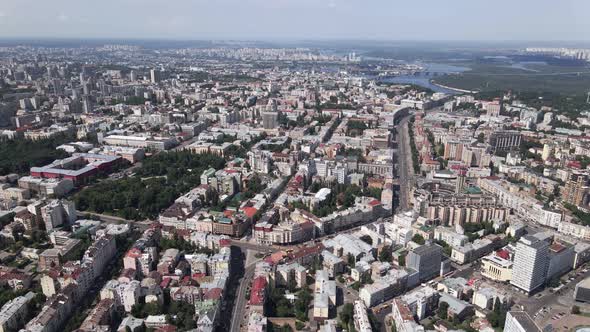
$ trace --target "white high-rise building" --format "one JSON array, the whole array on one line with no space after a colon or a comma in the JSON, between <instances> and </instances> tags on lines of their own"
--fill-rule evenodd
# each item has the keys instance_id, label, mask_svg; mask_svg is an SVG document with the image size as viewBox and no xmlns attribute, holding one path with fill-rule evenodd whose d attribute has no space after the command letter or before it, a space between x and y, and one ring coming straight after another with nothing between
<instances>
[{"instance_id":1,"label":"white high-rise building","mask_svg":"<svg viewBox=\"0 0 590 332\"><path fill-rule=\"evenodd\" d=\"M151 82L154 84L159 83L161 80L161 72L155 69L151 69L153 70L150 70L150 74Z\"/></svg>"},{"instance_id":2,"label":"white high-rise building","mask_svg":"<svg viewBox=\"0 0 590 332\"><path fill-rule=\"evenodd\" d=\"M520 239L517 245L513 268L513 275L511 284L529 293L533 291L544 284L549 260L549 244L545 241L536 238L532 236L525 236Z\"/></svg>"},{"instance_id":3,"label":"white high-rise building","mask_svg":"<svg viewBox=\"0 0 590 332\"><path fill-rule=\"evenodd\" d=\"M526 312L522 311L511 311L507 313L503 332L540 332L541 330L534 322L531 318Z\"/></svg>"}]
</instances>

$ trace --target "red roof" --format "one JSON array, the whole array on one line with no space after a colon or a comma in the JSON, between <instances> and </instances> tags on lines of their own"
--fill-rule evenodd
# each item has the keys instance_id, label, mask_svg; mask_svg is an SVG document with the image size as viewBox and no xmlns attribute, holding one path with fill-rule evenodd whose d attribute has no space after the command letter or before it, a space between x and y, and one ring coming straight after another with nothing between
<instances>
[{"instance_id":1,"label":"red roof","mask_svg":"<svg viewBox=\"0 0 590 332\"><path fill-rule=\"evenodd\" d=\"M566 247L563 245L557 242L555 242L550 246L550 250L557 253L563 251Z\"/></svg>"},{"instance_id":2,"label":"red roof","mask_svg":"<svg viewBox=\"0 0 590 332\"><path fill-rule=\"evenodd\" d=\"M219 244L222 247L226 247L231 246L231 240L227 239L220 239Z\"/></svg>"},{"instance_id":3,"label":"red roof","mask_svg":"<svg viewBox=\"0 0 590 332\"><path fill-rule=\"evenodd\" d=\"M256 208L250 207L245 207L241 209L248 218L253 218L254 216L258 211Z\"/></svg>"},{"instance_id":4,"label":"red roof","mask_svg":"<svg viewBox=\"0 0 590 332\"><path fill-rule=\"evenodd\" d=\"M254 279L252 286L252 289L250 297L249 304L254 305L262 305L264 301L265 291L267 285L267 281L265 277L261 276Z\"/></svg>"},{"instance_id":5,"label":"red roof","mask_svg":"<svg viewBox=\"0 0 590 332\"><path fill-rule=\"evenodd\" d=\"M568 167L573 168L581 169L582 167L581 162L576 160L577 161L572 161L567 164Z\"/></svg>"},{"instance_id":6,"label":"red roof","mask_svg":"<svg viewBox=\"0 0 590 332\"><path fill-rule=\"evenodd\" d=\"M196 280L200 278L204 277L207 275L204 273L193 273L191 277L195 280Z\"/></svg>"},{"instance_id":7,"label":"red roof","mask_svg":"<svg viewBox=\"0 0 590 332\"><path fill-rule=\"evenodd\" d=\"M282 251L278 251L278 252L273 253L269 256L265 258L265 262L266 262L273 265L278 263L282 260L283 260L286 255L287 255L286 252Z\"/></svg>"},{"instance_id":8,"label":"red roof","mask_svg":"<svg viewBox=\"0 0 590 332\"><path fill-rule=\"evenodd\" d=\"M304 247L296 251L289 254L288 255L289 259L293 261L294 261L300 258L305 257L312 255L316 255L323 251L324 247L322 243L321 243L311 246Z\"/></svg>"},{"instance_id":9,"label":"red roof","mask_svg":"<svg viewBox=\"0 0 590 332\"><path fill-rule=\"evenodd\" d=\"M380 203L382 202L376 199L374 200L370 202L369 201L369 205L374 206L382 204Z\"/></svg>"},{"instance_id":10,"label":"red roof","mask_svg":"<svg viewBox=\"0 0 590 332\"><path fill-rule=\"evenodd\" d=\"M222 290L221 288L213 288L204 294L204 297L205 299L216 300L221 298Z\"/></svg>"},{"instance_id":11,"label":"red roof","mask_svg":"<svg viewBox=\"0 0 590 332\"><path fill-rule=\"evenodd\" d=\"M169 286L171 282L171 278L167 277L165 278L164 278L160 284L161 288L168 288L168 286Z\"/></svg>"},{"instance_id":12,"label":"red roof","mask_svg":"<svg viewBox=\"0 0 590 332\"><path fill-rule=\"evenodd\" d=\"M155 331L162 332L174 332L178 329L175 326L171 325L164 325L164 326L157 328L157 330Z\"/></svg>"},{"instance_id":13,"label":"red roof","mask_svg":"<svg viewBox=\"0 0 590 332\"><path fill-rule=\"evenodd\" d=\"M508 260L510 257L510 255L508 251L503 249L496 251L496 255L501 258Z\"/></svg>"}]
</instances>

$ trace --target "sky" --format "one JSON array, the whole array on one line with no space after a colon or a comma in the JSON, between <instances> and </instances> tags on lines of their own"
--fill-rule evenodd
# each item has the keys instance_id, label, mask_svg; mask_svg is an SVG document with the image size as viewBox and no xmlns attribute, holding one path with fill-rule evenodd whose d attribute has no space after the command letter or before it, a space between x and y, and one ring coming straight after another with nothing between
<instances>
[{"instance_id":1,"label":"sky","mask_svg":"<svg viewBox=\"0 0 590 332\"><path fill-rule=\"evenodd\" d=\"M0 38L114 38L161 39L245 39L249 40L306 39L418 40L498 41L527 40L552 41L590 41L590 0L339 0L0 0Z\"/></svg>"}]
</instances>

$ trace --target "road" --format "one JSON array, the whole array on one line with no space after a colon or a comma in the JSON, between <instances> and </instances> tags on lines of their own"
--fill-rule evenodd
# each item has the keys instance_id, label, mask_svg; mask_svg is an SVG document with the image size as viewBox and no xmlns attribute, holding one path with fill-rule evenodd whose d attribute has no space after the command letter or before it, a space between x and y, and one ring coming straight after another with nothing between
<instances>
[{"instance_id":1,"label":"road","mask_svg":"<svg viewBox=\"0 0 590 332\"><path fill-rule=\"evenodd\" d=\"M231 244L243 250L249 250L261 253L266 253L268 254L283 250L287 248L280 248L276 246L271 246L259 244L254 243L245 241L232 239Z\"/></svg>"},{"instance_id":2,"label":"road","mask_svg":"<svg viewBox=\"0 0 590 332\"><path fill-rule=\"evenodd\" d=\"M90 215L96 217L101 221L107 224L119 224L124 223L135 226L142 231L146 229L150 226L151 222L147 220L145 221L139 221L129 220L119 217L105 214L101 214L87 211L80 211L76 210L78 218L85 218Z\"/></svg>"},{"instance_id":3,"label":"road","mask_svg":"<svg viewBox=\"0 0 590 332\"><path fill-rule=\"evenodd\" d=\"M586 278L590 277L590 270L584 273L581 270L586 267L581 267L576 270L570 271L561 278L565 280L570 274L577 274L573 281L568 281L562 289L557 292L552 292L547 288L540 292L523 300L518 301L516 304L523 306L525 311L532 317L540 310L546 307L552 306L558 306L562 305L559 300L565 298L569 300L573 298L573 292L575 285Z\"/></svg>"},{"instance_id":4,"label":"road","mask_svg":"<svg viewBox=\"0 0 590 332\"><path fill-rule=\"evenodd\" d=\"M197 141L198 140L198 136L194 136L196 137L193 137L188 140L182 142L177 146L171 149L173 151L178 151L182 150L187 146Z\"/></svg>"},{"instance_id":5,"label":"road","mask_svg":"<svg viewBox=\"0 0 590 332\"><path fill-rule=\"evenodd\" d=\"M245 307L247 303L246 295L248 287L250 287L255 270L256 260L245 267L243 278L240 279L240 283L234 300L235 301L231 317L231 332L239 332L243 321L245 320L245 316L246 312ZM247 255L250 255L249 251Z\"/></svg>"},{"instance_id":6,"label":"road","mask_svg":"<svg viewBox=\"0 0 590 332\"><path fill-rule=\"evenodd\" d=\"M408 123L411 116L407 116L401 120L397 127L397 137L396 141L398 142L397 156L396 161L398 166L399 190L399 210L404 211L408 210L410 206L410 187L412 183L413 171L408 129Z\"/></svg>"}]
</instances>

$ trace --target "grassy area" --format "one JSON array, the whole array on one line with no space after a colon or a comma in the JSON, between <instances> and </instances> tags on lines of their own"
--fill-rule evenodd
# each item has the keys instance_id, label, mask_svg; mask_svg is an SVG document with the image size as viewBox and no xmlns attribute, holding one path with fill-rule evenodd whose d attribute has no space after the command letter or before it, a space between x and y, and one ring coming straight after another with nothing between
<instances>
[{"instance_id":1,"label":"grassy area","mask_svg":"<svg viewBox=\"0 0 590 332\"><path fill-rule=\"evenodd\" d=\"M527 65L525 69L510 67L503 65L472 63L461 64L471 68L472 70L457 74L451 74L440 76L435 79L436 83L462 89L486 91L501 90L526 91L529 92L543 92L547 91L566 94L585 94L590 86L590 69L586 67L573 67L549 65Z\"/></svg>"}]
</instances>

